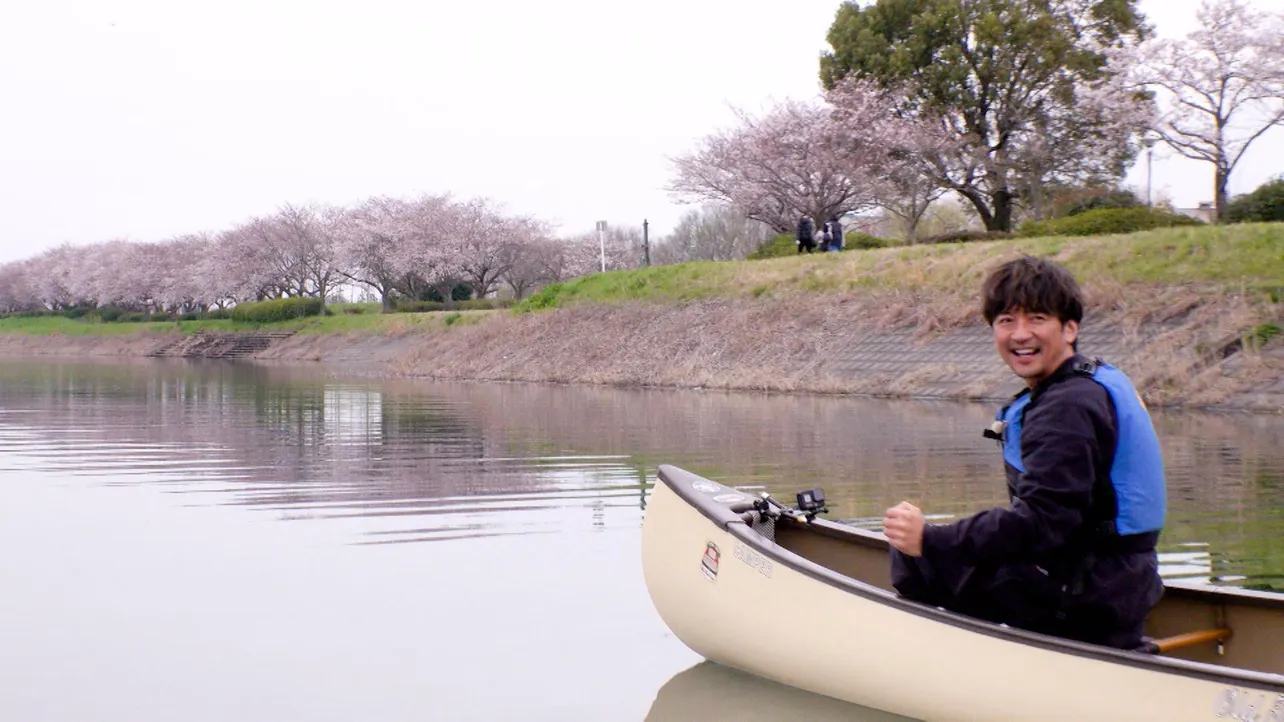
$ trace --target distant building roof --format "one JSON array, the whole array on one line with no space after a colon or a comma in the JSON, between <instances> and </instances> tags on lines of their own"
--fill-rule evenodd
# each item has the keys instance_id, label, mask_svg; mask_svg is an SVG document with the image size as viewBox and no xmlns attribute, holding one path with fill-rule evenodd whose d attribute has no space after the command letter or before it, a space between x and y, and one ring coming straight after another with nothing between
<instances>
[{"instance_id":1,"label":"distant building roof","mask_svg":"<svg viewBox=\"0 0 1284 722\"><path fill-rule=\"evenodd\" d=\"M1195 208L1174 208L1176 213L1202 221L1206 223L1212 223L1216 217L1216 211L1212 202L1202 202Z\"/></svg>"}]
</instances>

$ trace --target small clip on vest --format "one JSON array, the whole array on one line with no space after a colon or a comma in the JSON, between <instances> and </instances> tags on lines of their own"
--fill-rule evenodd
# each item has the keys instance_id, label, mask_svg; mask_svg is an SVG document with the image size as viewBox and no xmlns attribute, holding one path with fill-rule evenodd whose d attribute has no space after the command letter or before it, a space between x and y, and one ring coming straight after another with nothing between
<instances>
[{"instance_id":1,"label":"small clip on vest","mask_svg":"<svg viewBox=\"0 0 1284 722\"><path fill-rule=\"evenodd\" d=\"M984 437L999 441L1003 441L1003 433L1005 430L1007 424L1005 421L997 420L982 433Z\"/></svg>"}]
</instances>

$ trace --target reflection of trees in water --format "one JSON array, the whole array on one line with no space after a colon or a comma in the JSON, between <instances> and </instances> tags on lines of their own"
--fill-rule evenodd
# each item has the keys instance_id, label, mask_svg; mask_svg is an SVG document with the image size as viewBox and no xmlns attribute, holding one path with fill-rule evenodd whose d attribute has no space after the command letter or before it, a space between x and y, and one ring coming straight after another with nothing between
<instances>
[{"instance_id":1,"label":"reflection of trees in water","mask_svg":"<svg viewBox=\"0 0 1284 722\"><path fill-rule=\"evenodd\" d=\"M965 514L1005 500L998 446L980 435L995 413L989 405L948 402L914 402L833 397L499 384L430 384L414 381L334 381L318 371L218 362L115 362L107 364L0 364L0 401L5 409L30 412L8 418L36 427L62 425L58 432L114 443L163 445L171 458L219 459L252 488L240 498L247 503L335 503L396 508L445 497L541 491L565 493L588 489L638 490L637 505L645 507L645 489L660 462L676 464L731 485L761 486L786 498L804 487L823 486L837 518L876 517L889 505L908 497L932 513ZM1211 542L1214 570L1250 568L1255 577L1284 572L1284 450L1284 417L1166 412L1155 414L1169 468L1171 511L1166 543Z\"/></svg>"},{"instance_id":2,"label":"reflection of trees in water","mask_svg":"<svg viewBox=\"0 0 1284 722\"><path fill-rule=\"evenodd\" d=\"M1210 541L1212 575L1247 575L1256 581L1279 585L1284 578L1284 446L1284 416L1219 413L1178 414L1156 413L1156 425L1163 441L1168 474L1171 515L1165 539L1169 544Z\"/></svg>"},{"instance_id":3,"label":"reflection of trees in water","mask_svg":"<svg viewBox=\"0 0 1284 722\"><path fill-rule=\"evenodd\" d=\"M946 402L913 402L814 396L758 395L710 391L701 393L597 388L566 389L532 385L434 385L433 394L468 403L475 418L487 429L507 428L518 434L542 433L582 451L630 454L651 475L658 463L673 463L729 484L758 485L789 499L794 491L818 484L825 488L834 517L878 517L887 506L905 497L921 503L932 513L965 514L1006 501L998 446L980 435L995 413L989 405ZM1203 413L1160 413L1154 419L1165 450L1170 486L1170 512L1165 547L1195 542L1210 543L1214 575L1233 570L1261 579L1284 573L1284 427L1284 417Z\"/></svg>"},{"instance_id":4,"label":"reflection of trees in water","mask_svg":"<svg viewBox=\"0 0 1284 722\"><path fill-rule=\"evenodd\" d=\"M695 393L589 387L573 389L530 385L434 385L433 394L467 403L484 428L506 427L510 436L541 434L585 452L630 454L652 474L659 463L673 463L729 484L762 485L780 495L815 485L824 486L836 510L845 515L871 514L899 495L911 493L949 505L950 510L1002 500L1002 484L996 446L979 435L993 413L980 406L948 403L914 403L825 397L709 392Z\"/></svg>"},{"instance_id":5,"label":"reflection of trees in water","mask_svg":"<svg viewBox=\"0 0 1284 722\"><path fill-rule=\"evenodd\" d=\"M118 364L0 365L0 396L6 409L24 409L20 422L35 427L60 427L56 433L99 442L162 447L166 459L204 461L217 457L242 482L267 487L246 497L256 503L355 501L395 502L482 492L524 490L533 475L513 473L482 461L507 455L503 438L487 435L462 409L421 396L388 399L376 383L347 383L301 378L276 369L218 362L170 364Z\"/></svg>"},{"instance_id":6,"label":"reflection of trees in water","mask_svg":"<svg viewBox=\"0 0 1284 722\"><path fill-rule=\"evenodd\" d=\"M980 436L996 409L984 404L710 392L680 392L589 387L572 390L544 385L432 385L433 394L466 403L484 428L506 427L520 433L536 430L586 451L636 454L657 461L697 466L733 483L783 483L778 474L787 470L792 479L807 482L894 484L898 489L938 493L951 503L990 503L1003 498L1001 457L996 443ZM1199 505L1232 503L1251 509L1271 487L1260 480L1284 470L1284 451L1277 440L1284 437L1284 417L1187 413L1156 416L1168 463L1170 480L1183 497ZM973 482L992 490L974 493Z\"/></svg>"}]
</instances>

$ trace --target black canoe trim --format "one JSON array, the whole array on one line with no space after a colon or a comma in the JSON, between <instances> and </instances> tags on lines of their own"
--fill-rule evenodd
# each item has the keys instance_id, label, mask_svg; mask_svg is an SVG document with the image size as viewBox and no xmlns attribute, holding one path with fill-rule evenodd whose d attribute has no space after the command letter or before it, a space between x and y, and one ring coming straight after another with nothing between
<instances>
[{"instance_id":1,"label":"black canoe trim","mask_svg":"<svg viewBox=\"0 0 1284 722\"><path fill-rule=\"evenodd\" d=\"M672 465L662 464L658 470L658 479L711 521L771 560L814 579L880 604L967 630L1030 646L1149 670L1182 675L1235 686L1251 685L1276 694L1284 693L1284 675L1125 651L999 625L906 599L857 579L837 573L767 540L744 523L740 514L752 507L752 493L723 485ZM1233 597L1237 603L1267 606L1284 606L1280 596L1246 590L1216 590L1198 589L1166 582L1165 586L1182 596L1197 596L1205 600ZM829 535L853 536L857 542L871 546L887 547L880 535L819 520L815 524ZM739 493L747 500L730 502L715 501L713 497ZM706 484L709 491L700 491L694 484Z\"/></svg>"}]
</instances>

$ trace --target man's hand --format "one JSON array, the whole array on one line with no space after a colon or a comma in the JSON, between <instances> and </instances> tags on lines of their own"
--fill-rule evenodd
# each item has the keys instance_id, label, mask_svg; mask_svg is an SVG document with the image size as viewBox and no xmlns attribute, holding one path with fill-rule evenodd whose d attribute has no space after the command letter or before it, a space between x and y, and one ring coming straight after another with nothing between
<instances>
[{"instance_id":1,"label":"man's hand","mask_svg":"<svg viewBox=\"0 0 1284 722\"><path fill-rule=\"evenodd\" d=\"M907 502L903 502L887 510L883 522L885 535L894 548L912 557L922 556L922 544L925 522L922 510Z\"/></svg>"}]
</instances>

